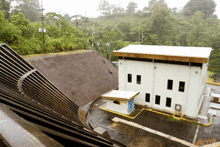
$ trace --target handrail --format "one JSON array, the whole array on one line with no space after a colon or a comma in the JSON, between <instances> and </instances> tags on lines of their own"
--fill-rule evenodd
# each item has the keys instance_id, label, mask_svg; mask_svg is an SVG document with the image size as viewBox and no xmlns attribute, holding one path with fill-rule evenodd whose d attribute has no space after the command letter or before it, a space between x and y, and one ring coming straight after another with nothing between
<instances>
[{"instance_id":1,"label":"handrail","mask_svg":"<svg viewBox=\"0 0 220 147\"><path fill-rule=\"evenodd\" d=\"M137 115L133 117L123 114L121 114L117 112L106 109L104 109L100 107L99 108L99 109L113 113L126 117L131 119L135 119L141 112L145 110L149 111L163 115L171 117L180 119L181 120L187 121L193 123L205 126L211 126L212 124L213 118L213 114L212 116L209 124L203 124L199 122L198 122L188 119L181 117L183 116L182 114L180 118L175 116L175 113L171 115L172 114L169 114L165 113L150 109L146 108L143 108Z\"/></svg>"},{"instance_id":2,"label":"handrail","mask_svg":"<svg viewBox=\"0 0 220 147\"><path fill-rule=\"evenodd\" d=\"M217 83L207 82L207 84L215 85L220 86L220 83Z\"/></svg>"}]
</instances>

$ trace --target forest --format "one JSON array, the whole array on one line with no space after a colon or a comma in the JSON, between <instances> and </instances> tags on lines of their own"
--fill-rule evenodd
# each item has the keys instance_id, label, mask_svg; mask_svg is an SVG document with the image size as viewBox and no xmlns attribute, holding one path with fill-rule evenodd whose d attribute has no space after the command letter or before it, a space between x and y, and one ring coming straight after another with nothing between
<instances>
[{"instance_id":1,"label":"forest","mask_svg":"<svg viewBox=\"0 0 220 147\"><path fill-rule=\"evenodd\" d=\"M182 10L175 8L169 8L164 0L150 0L148 6L146 6L140 10L137 9L137 3L130 1L125 9L119 5L111 4L106 0L100 0L97 10L100 14L100 16L95 18L87 18L89 17L79 15L69 16L69 14L58 14L54 12L42 13L40 5L38 0L0 0L0 43L7 43L20 54L24 55L31 54L43 53L43 33L39 31L39 28L45 28L46 32L44 33L45 43L45 48L46 52L54 52L84 49L93 49L101 52L104 56L109 57L113 50L117 50L131 44L156 45L179 46L211 47L214 49L211 56L209 70L220 74L220 21L215 13L216 3L212 0L189 0ZM114 56L111 60L117 60ZM42 16L44 21L42 23Z\"/></svg>"}]
</instances>

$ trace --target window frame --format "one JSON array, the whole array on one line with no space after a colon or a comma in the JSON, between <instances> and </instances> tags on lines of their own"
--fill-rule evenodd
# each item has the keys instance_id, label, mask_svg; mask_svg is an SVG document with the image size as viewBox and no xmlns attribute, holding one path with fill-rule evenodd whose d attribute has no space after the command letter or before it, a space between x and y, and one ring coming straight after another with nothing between
<instances>
[{"instance_id":1,"label":"window frame","mask_svg":"<svg viewBox=\"0 0 220 147\"><path fill-rule=\"evenodd\" d=\"M185 82L183 81L179 81L179 92L185 92ZM183 85L181 86L181 83L183 83ZM181 88L182 86L183 86L183 88Z\"/></svg>"},{"instance_id":2,"label":"window frame","mask_svg":"<svg viewBox=\"0 0 220 147\"><path fill-rule=\"evenodd\" d=\"M171 108L172 105L172 98L169 97L166 97L166 105L165 105L166 107L170 107ZM168 100L170 100L168 104ZM169 104L169 105L168 105Z\"/></svg>"},{"instance_id":3,"label":"window frame","mask_svg":"<svg viewBox=\"0 0 220 147\"><path fill-rule=\"evenodd\" d=\"M173 81L174 80L168 79L167 82L167 89L169 90L173 90ZM172 83L169 83L171 82L172 82ZM170 84L172 84L171 86Z\"/></svg>"},{"instance_id":4,"label":"window frame","mask_svg":"<svg viewBox=\"0 0 220 147\"><path fill-rule=\"evenodd\" d=\"M137 78L136 80L136 84L141 84L141 75L138 75L136 77ZM138 79L140 79L138 80ZM139 78L138 78L139 77Z\"/></svg>"},{"instance_id":5,"label":"window frame","mask_svg":"<svg viewBox=\"0 0 220 147\"><path fill-rule=\"evenodd\" d=\"M132 83L132 74L128 73L127 75L128 75L127 81L128 83ZM129 79L130 79L130 80L129 81Z\"/></svg>"},{"instance_id":6,"label":"window frame","mask_svg":"<svg viewBox=\"0 0 220 147\"><path fill-rule=\"evenodd\" d=\"M145 93L145 102L148 102L149 104L150 100L150 93ZM149 101L147 101L148 98Z\"/></svg>"},{"instance_id":7,"label":"window frame","mask_svg":"<svg viewBox=\"0 0 220 147\"><path fill-rule=\"evenodd\" d=\"M155 104L160 105L161 97L162 96L156 95L155 96ZM157 104L157 100L159 99L159 102Z\"/></svg>"}]
</instances>

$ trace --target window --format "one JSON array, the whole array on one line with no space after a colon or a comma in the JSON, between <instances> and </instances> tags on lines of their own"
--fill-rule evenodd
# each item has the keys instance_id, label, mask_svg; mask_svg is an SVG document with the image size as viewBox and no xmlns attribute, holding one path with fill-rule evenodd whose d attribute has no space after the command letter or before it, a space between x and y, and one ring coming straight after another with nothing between
<instances>
[{"instance_id":1,"label":"window","mask_svg":"<svg viewBox=\"0 0 220 147\"><path fill-rule=\"evenodd\" d=\"M113 103L120 105L120 101L116 100L113 100Z\"/></svg>"},{"instance_id":2,"label":"window","mask_svg":"<svg viewBox=\"0 0 220 147\"><path fill-rule=\"evenodd\" d=\"M179 90L180 92L184 92L185 86L185 82L180 81L179 84Z\"/></svg>"},{"instance_id":3,"label":"window","mask_svg":"<svg viewBox=\"0 0 220 147\"><path fill-rule=\"evenodd\" d=\"M155 105L156 104L160 105L160 96L156 95L155 101Z\"/></svg>"},{"instance_id":4,"label":"window","mask_svg":"<svg viewBox=\"0 0 220 147\"><path fill-rule=\"evenodd\" d=\"M150 94L148 93L146 93L145 97L145 101L148 102L150 102Z\"/></svg>"},{"instance_id":5,"label":"window","mask_svg":"<svg viewBox=\"0 0 220 147\"><path fill-rule=\"evenodd\" d=\"M167 89L172 90L173 86L173 80L168 80L167 85Z\"/></svg>"},{"instance_id":6,"label":"window","mask_svg":"<svg viewBox=\"0 0 220 147\"><path fill-rule=\"evenodd\" d=\"M132 74L128 74L128 82L131 83L132 81Z\"/></svg>"},{"instance_id":7,"label":"window","mask_svg":"<svg viewBox=\"0 0 220 147\"><path fill-rule=\"evenodd\" d=\"M141 75L137 75L137 84L141 84Z\"/></svg>"},{"instance_id":8,"label":"window","mask_svg":"<svg viewBox=\"0 0 220 147\"><path fill-rule=\"evenodd\" d=\"M166 107L171 107L171 98L166 98Z\"/></svg>"}]
</instances>

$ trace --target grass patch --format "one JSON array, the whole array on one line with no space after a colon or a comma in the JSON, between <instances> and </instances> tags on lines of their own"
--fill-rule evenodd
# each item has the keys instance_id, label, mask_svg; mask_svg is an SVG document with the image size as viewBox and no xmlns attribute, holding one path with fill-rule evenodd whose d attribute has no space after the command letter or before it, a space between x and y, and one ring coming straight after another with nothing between
<instances>
[{"instance_id":1,"label":"grass patch","mask_svg":"<svg viewBox=\"0 0 220 147\"><path fill-rule=\"evenodd\" d=\"M22 55L23 58L36 57L43 56L47 55L45 56L50 55L64 55L76 53L79 53L89 51L87 50L73 50L75 51L71 51L59 52L54 53L40 54L36 54L26 55Z\"/></svg>"},{"instance_id":2,"label":"grass patch","mask_svg":"<svg viewBox=\"0 0 220 147\"><path fill-rule=\"evenodd\" d=\"M180 122L182 120L178 119L174 118L175 117L168 116L167 120L169 121L173 121Z\"/></svg>"},{"instance_id":3,"label":"grass patch","mask_svg":"<svg viewBox=\"0 0 220 147\"><path fill-rule=\"evenodd\" d=\"M207 82L212 82L210 83L214 82L214 79L210 77L215 74L214 72L210 71L208 71L208 75Z\"/></svg>"}]
</instances>

